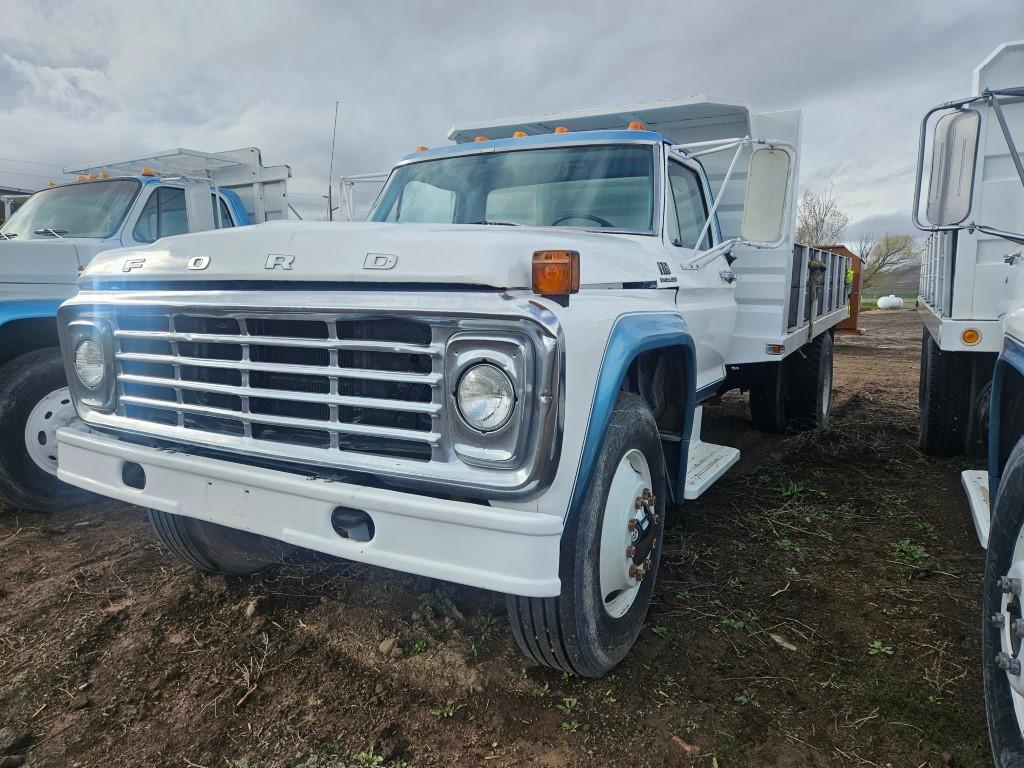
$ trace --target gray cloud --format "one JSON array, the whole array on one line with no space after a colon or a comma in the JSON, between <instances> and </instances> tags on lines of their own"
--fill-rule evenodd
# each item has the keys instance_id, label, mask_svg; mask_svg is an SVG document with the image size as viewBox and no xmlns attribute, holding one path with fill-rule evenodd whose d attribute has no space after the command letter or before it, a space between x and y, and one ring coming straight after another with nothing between
<instances>
[{"instance_id":1,"label":"gray cloud","mask_svg":"<svg viewBox=\"0 0 1024 768\"><path fill-rule=\"evenodd\" d=\"M742 98L758 109L804 108L803 188L830 186L856 221L882 217L906 230L918 118L930 104L968 93L972 68L1024 19L1024 6L999 0L926 0L811 3L785 0L769 3L741 0L732 3L583 1L571 2L402 3L397 1L264 3L246 2L123 3L106 0L85 3L0 0L0 88L0 183L42 186L65 165L182 145L208 150L259 145L267 162L292 164L297 203L314 214L326 189L333 101L341 99L336 170L346 174L383 170L418 144L441 145L451 123L704 93Z\"/></svg>"}]
</instances>

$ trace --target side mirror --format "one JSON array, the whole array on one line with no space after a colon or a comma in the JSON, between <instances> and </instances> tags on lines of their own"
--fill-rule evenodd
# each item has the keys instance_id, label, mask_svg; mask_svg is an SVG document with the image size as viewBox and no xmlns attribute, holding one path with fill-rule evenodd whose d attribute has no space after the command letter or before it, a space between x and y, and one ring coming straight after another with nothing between
<instances>
[{"instance_id":1,"label":"side mirror","mask_svg":"<svg viewBox=\"0 0 1024 768\"><path fill-rule=\"evenodd\" d=\"M926 219L934 226L955 226L965 221L971 211L976 157L980 126L980 116L978 111L968 109L947 113L937 121L934 128L931 167L926 212Z\"/></svg>"},{"instance_id":2,"label":"side mirror","mask_svg":"<svg viewBox=\"0 0 1024 768\"><path fill-rule=\"evenodd\" d=\"M776 146L765 146L752 151L749 162L746 191L740 235L743 240L754 245L773 246L784 236L785 216L789 202L792 165L792 156L786 149Z\"/></svg>"},{"instance_id":3,"label":"side mirror","mask_svg":"<svg viewBox=\"0 0 1024 768\"><path fill-rule=\"evenodd\" d=\"M216 228L215 212L211 200L212 191L210 182L188 179L185 184L185 198L189 232L208 231Z\"/></svg>"}]
</instances>

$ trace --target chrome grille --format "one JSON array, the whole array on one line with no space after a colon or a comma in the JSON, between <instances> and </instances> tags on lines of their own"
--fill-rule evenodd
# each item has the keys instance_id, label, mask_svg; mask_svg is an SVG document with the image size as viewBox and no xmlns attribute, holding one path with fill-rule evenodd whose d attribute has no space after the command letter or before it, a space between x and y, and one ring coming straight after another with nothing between
<instances>
[{"instance_id":1,"label":"chrome grille","mask_svg":"<svg viewBox=\"0 0 1024 768\"><path fill-rule=\"evenodd\" d=\"M118 414L129 419L216 434L338 452L348 452L429 462L441 446L442 387L445 328L421 320L381 316L296 318L250 314L222 315L125 307L112 316L118 387Z\"/></svg>"}]
</instances>

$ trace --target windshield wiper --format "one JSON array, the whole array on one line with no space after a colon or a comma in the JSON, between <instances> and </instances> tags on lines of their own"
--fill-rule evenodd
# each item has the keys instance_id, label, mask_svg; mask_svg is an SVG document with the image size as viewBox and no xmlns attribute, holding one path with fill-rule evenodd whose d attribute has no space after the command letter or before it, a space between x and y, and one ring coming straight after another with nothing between
<instances>
[{"instance_id":1,"label":"windshield wiper","mask_svg":"<svg viewBox=\"0 0 1024 768\"><path fill-rule=\"evenodd\" d=\"M513 222L499 221L481 220L474 222L469 222L469 224L478 225L505 226L520 226L520 224Z\"/></svg>"},{"instance_id":2,"label":"windshield wiper","mask_svg":"<svg viewBox=\"0 0 1024 768\"><path fill-rule=\"evenodd\" d=\"M39 235L50 235L59 238L63 238L63 236L68 234L68 230L59 230L51 228L42 228L34 231L34 234Z\"/></svg>"}]
</instances>

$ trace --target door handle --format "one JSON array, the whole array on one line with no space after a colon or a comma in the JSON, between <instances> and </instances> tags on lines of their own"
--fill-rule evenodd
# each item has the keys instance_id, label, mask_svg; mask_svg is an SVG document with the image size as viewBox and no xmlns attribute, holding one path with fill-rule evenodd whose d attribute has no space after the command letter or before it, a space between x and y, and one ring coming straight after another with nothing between
<instances>
[{"instance_id":1,"label":"door handle","mask_svg":"<svg viewBox=\"0 0 1024 768\"><path fill-rule=\"evenodd\" d=\"M733 271L729 270L723 270L719 272L720 278L724 281L729 284L736 282L737 277Z\"/></svg>"}]
</instances>

